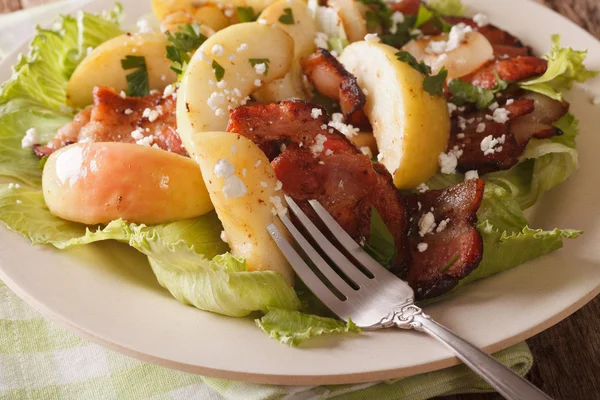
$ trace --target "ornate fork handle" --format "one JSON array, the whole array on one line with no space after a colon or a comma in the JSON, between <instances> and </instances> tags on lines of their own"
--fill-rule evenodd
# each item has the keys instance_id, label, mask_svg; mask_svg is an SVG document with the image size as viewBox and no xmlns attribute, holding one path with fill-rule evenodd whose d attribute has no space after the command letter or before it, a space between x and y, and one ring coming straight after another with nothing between
<instances>
[{"instance_id":1,"label":"ornate fork handle","mask_svg":"<svg viewBox=\"0 0 600 400\"><path fill-rule=\"evenodd\" d=\"M428 334L453 350L458 358L479 375L504 397L510 400L544 400L552 399L533 385L472 344L457 336L448 329L433 320L418 307L413 304L408 304L393 311L381 321L383 327L395 326L404 329L414 329Z\"/></svg>"}]
</instances>

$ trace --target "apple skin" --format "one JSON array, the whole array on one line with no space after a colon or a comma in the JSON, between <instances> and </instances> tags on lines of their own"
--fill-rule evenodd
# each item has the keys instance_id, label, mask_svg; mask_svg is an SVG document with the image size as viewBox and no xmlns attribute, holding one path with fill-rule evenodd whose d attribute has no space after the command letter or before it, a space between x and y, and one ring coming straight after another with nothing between
<instances>
[{"instance_id":1,"label":"apple skin","mask_svg":"<svg viewBox=\"0 0 600 400\"><path fill-rule=\"evenodd\" d=\"M135 144L115 143L78 143L63 148L50 155L44 167L42 181L44 198L51 213L64 219L91 225L108 223L119 218L135 223L154 224L200 216L214 209L211 202L198 165L191 159L162 150Z\"/></svg>"}]
</instances>

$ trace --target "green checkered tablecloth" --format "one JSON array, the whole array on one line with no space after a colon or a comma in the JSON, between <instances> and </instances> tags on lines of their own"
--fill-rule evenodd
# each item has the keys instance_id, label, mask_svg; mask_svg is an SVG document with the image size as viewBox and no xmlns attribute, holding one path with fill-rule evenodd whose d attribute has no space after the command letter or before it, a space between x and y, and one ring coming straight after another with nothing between
<instances>
[{"instance_id":1,"label":"green checkered tablecloth","mask_svg":"<svg viewBox=\"0 0 600 400\"><path fill-rule=\"evenodd\" d=\"M353 385L309 387L286 387L253 384L213 379L162 368L130 358L86 341L45 319L21 300L0 281L0 399L192 399L227 399L254 400L297 399L305 400L335 398L352 400L373 399L425 399L444 394L488 392L491 388L462 365L443 370L388 382ZM77 6L78 0L72 0L0 17L0 59L24 38L32 33L35 24L48 22L59 13L73 11ZM498 359L523 376L530 368L534 360L526 344L522 343L495 354Z\"/></svg>"}]
</instances>

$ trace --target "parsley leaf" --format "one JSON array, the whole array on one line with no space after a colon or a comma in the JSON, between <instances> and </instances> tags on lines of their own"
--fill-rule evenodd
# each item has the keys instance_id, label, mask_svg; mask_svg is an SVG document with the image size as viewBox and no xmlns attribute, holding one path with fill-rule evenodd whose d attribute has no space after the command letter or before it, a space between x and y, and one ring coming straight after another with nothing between
<instances>
[{"instance_id":1,"label":"parsley leaf","mask_svg":"<svg viewBox=\"0 0 600 400\"><path fill-rule=\"evenodd\" d=\"M416 20L414 26L415 29L420 27L430 20L433 16L434 18L434 13L425 6L426 5L421 4L419 8Z\"/></svg>"},{"instance_id":2,"label":"parsley leaf","mask_svg":"<svg viewBox=\"0 0 600 400\"><path fill-rule=\"evenodd\" d=\"M278 19L280 23L290 25L295 24L293 15L292 10L291 8L285 8L282 15Z\"/></svg>"},{"instance_id":3,"label":"parsley leaf","mask_svg":"<svg viewBox=\"0 0 600 400\"><path fill-rule=\"evenodd\" d=\"M371 205L370 234L368 243L364 245L364 249L377 261L383 266L388 267L395 257L397 253L396 251L394 238L382 218L377 209Z\"/></svg>"},{"instance_id":4,"label":"parsley leaf","mask_svg":"<svg viewBox=\"0 0 600 400\"><path fill-rule=\"evenodd\" d=\"M253 8L249 6L250 7L237 7L236 12L238 18L241 23L247 22L251 22L255 21L258 17L258 15L254 12Z\"/></svg>"},{"instance_id":5,"label":"parsley leaf","mask_svg":"<svg viewBox=\"0 0 600 400\"><path fill-rule=\"evenodd\" d=\"M166 47L166 58L172 61L171 69L179 75L183 74L190 60L190 54L192 53L203 44L207 37L200 33L200 25L187 23L187 24L180 26L179 31L173 34L170 32L166 32L167 40L172 44Z\"/></svg>"},{"instance_id":6,"label":"parsley leaf","mask_svg":"<svg viewBox=\"0 0 600 400\"><path fill-rule=\"evenodd\" d=\"M265 68L266 67L264 75L267 75L269 70L269 66L270 60L265 58L250 58L249 61L252 67L254 67L259 64L265 64Z\"/></svg>"},{"instance_id":7,"label":"parsley leaf","mask_svg":"<svg viewBox=\"0 0 600 400\"><path fill-rule=\"evenodd\" d=\"M457 261L459 257L459 253L456 253L452 258L446 265L439 269L439 272L442 273L446 271Z\"/></svg>"},{"instance_id":8,"label":"parsley leaf","mask_svg":"<svg viewBox=\"0 0 600 400\"><path fill-rule=\"evenodd\" d=\"M128 55L123 59L121 61L121 65L124 70L136 69L134 71L126 75L126 78L128 86L128 90L127 92L128 96L142 97L149 95L149 80L145 57L141 56L136 56Z\"/></svg>"},{"instance_id":9,"label":"parsley leaf","mask_svg":"<svg viewBox=\"0 0 600 400\"><path fill-rule=\"evenodd\" d=\"M380 36L382 42L391 46L399 48L403 46L410 41L414 39L419 35L413 34L416 17L415 15L406 15L404 18L404 22L400 23L397 23L395 28L394 33L385 33Z\"/></svg>"},{"instance_id":10,"label":"parsley leaf","mask_svg":"<svg viewBox=\"0 0 600 400\"><path fill-rule=\"evenodd\" d=\"M213 60L212 65L213 70L215 74L215 79L216 77L217 82L219 82L223 79L225 72L224 68L215 60Z\"/></svg>"},{"instance_id":11,"label":"parsley leaf","mask_svg":"<svg viewBox=\"0 0 600 400\"><path fill-rule=\"evenodd\" d=\"M448 91L452 94L451 102L459 107L467 103L474 103L478 109L487 109L495 100L495 94L506 89L508 86L508 82L501 79L495 71L495 74L497 83L493 89L485 89L471 84L458 79L454 79L448 83Z\"/></svg>"},{"instance_id":12,"label":"parsley leaf","mask_svg":"<svg viewBox=\"0 0 600 400\"><path fill-rule=\"evenodd\" d=\"M383 0L358 0L362 3L368 6L370 6L370 10L366 13L367 24L367 28L373 30L380 25L385 30L389 29L392 24L392 16L393 12L387 3Z\"/></svg>"},{"instance_id":13,"label":"parsley leaf","mask_svg":"<svg viewBox=\"0 0 600 400\"><path fill-rule=\"evenodd\" d=\"M414 69L424 75L423 89L431 95L443 95L443 86L449 72L444 68L441 69L437 75L431 75L432 69L422 61L418 62L414 56L405 51L401 51L395 54L398 60L407 63Z\"/></svg>"}]
</instances>

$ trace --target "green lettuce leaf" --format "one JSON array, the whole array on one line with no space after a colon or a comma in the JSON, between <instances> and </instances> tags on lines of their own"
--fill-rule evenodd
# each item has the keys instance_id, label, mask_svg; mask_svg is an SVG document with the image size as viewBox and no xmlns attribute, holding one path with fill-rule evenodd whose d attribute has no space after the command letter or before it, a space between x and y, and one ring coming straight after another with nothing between
<instances>
[{"instance_id":1,"label":"green lettuce leaf","mask_svg":"<svg viewBox=\"0 0 600 400\"><path fill-rule=\"evenodd\" d=\"M560 35L552 35L553 44L549 53L544 56L548 61L548 67L546 71L542 76L519 83L519 86L527 90L540 93L557 100L562 100L562 90L570 90L575 82L583 82L598 75L598 71L591 71L587 69L583 63L587 55L587 51L576 51L569 47L565 48L560 47Z\"/></svg>"},{"instance_id":2,"label":"green lettuce leaf","mask_svg":"<svg viewBox=\"0 0 600 400\"><path fill-rule=\"evenodd\" d=\"M459 0L430 0L426 2L428 7L443 16L463 16L468 8Z\"/></svg>"},{"instance_id":3,"label":"green lettuce leaf","mask_svg":"<svg viewBox=\"0 0 600 400\"><path fill-rule=\"evenodd\" d=\"M282 343L294 346L297 346L309 338L328 334L345 333L357 333L361 331L350 319L346 325L338 320L311 315L296 311L285 310L274 308L270 308L266 314L261 318L255 320L257 326L260 328L272 338L277 340Z\"/></svg>"}]
</instances>

